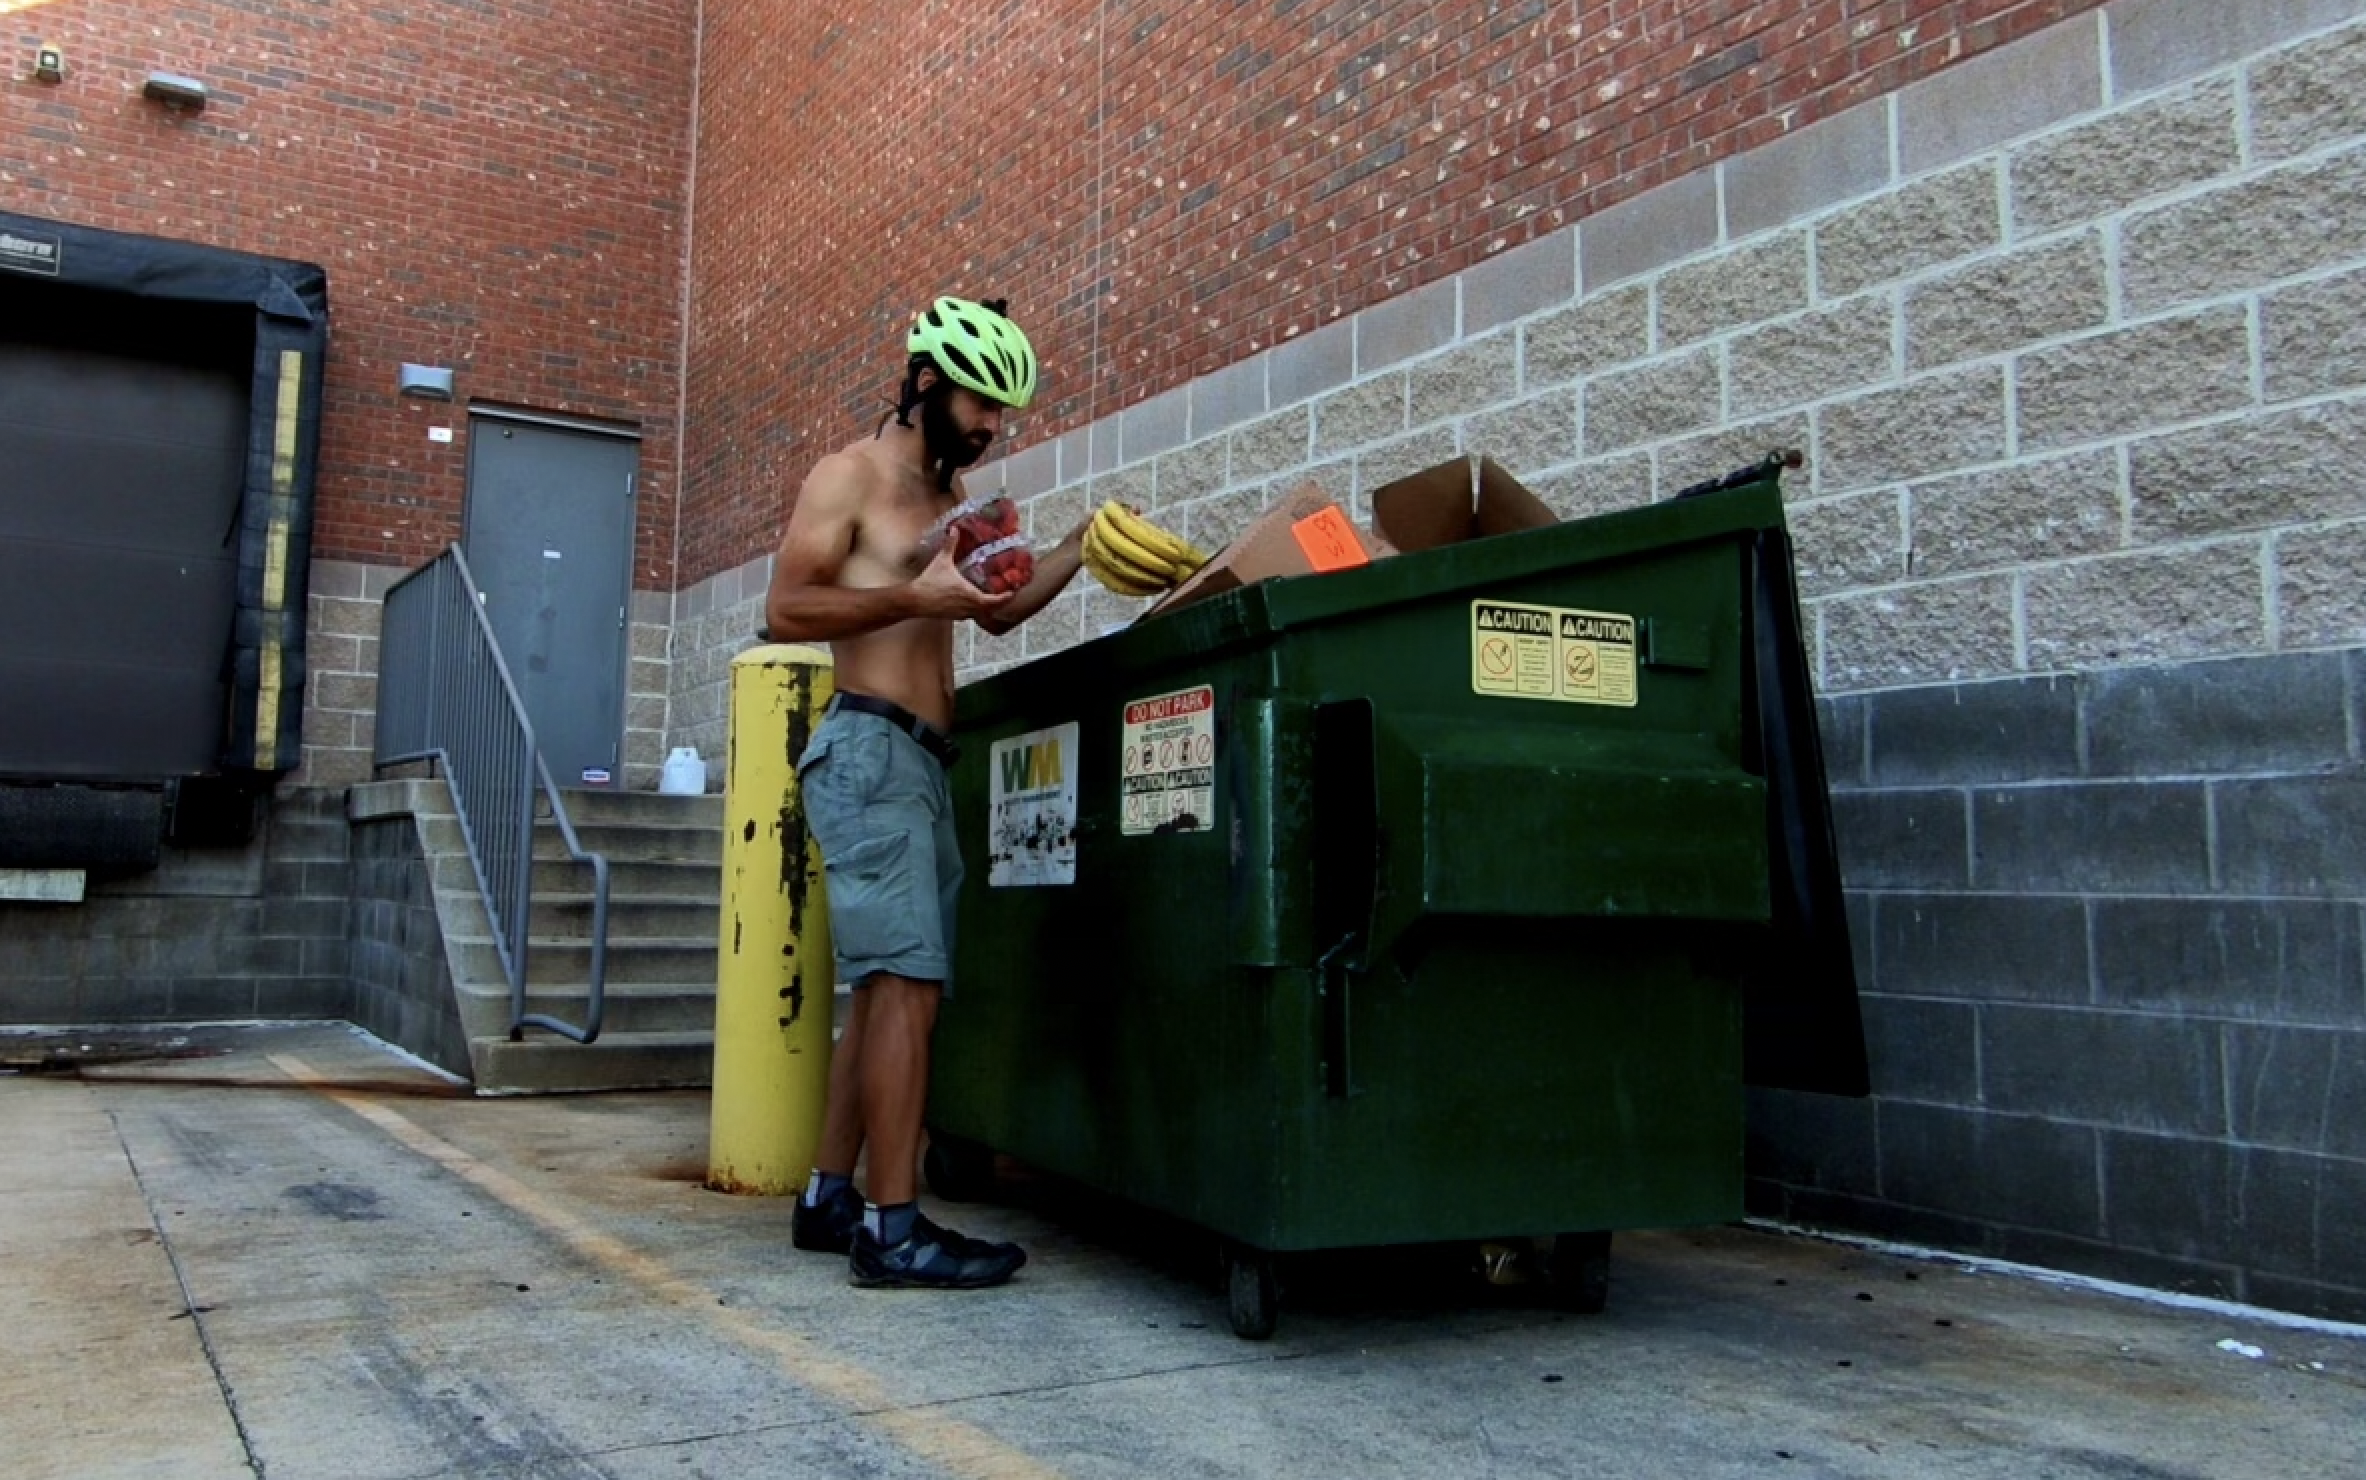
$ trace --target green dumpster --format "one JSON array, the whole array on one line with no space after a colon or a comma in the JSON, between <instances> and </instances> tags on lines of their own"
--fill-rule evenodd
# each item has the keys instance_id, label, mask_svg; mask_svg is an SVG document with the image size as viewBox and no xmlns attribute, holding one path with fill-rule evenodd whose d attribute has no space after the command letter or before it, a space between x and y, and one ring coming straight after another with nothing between
<instances>
[{"instance_id":1,"label":"green dumpster","mask_svg":"<svg viewBox=\"0 0 2366 1480\"><path fill-rule=\"evenodd\" d=\"M1745 1082L1862 1095L1866 1070L1779 486L1778 457L1686 495L1613 515L1449 542L1354 569L1245 585L961 689L953 794L969 876L959 909L954 990L935 1031L926 1172L940 1196L978 1196L995 1152L1212 1231L1226 1250L1232 1324L1245 1337L1270 1335L1278 1309L1277 1254L1388 1245L1522 1239L1568 1306L1600 1309L1612 1230L1730 1222L1742 1212Z\"/></svg>"}]
</instances>

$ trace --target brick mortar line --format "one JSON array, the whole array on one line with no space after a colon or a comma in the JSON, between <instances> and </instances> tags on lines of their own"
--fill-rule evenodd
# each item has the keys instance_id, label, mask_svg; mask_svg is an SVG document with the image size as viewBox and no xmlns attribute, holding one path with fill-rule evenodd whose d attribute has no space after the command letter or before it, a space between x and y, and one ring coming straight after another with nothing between
<instances>
[{"instance_id":1,"label":"brick mortar line","mask_svg":"<svg viewBox=\"0 0 2366 1480\"><path fill-rule=\"evenodd\" d=\"M2241 1137L2230 1131L2222 1134L2205 1131L2170 1131L2144 1126L2050 1112L2002 1109L1985 1103L1926 1099L1901 1094L1877 1093L1868 1098L1877 1103L2058 1126L2224 1148L2239 1151L2304 1156L2346 1166L2366 1167L2366 1159L2328 1150ZM1930 1206L1905 1203L1893 1197L1879 1198L1903 1206ZM1997 1222L1997 1227L2032 1227ZM2032 1230L2057 1234L2061 1230L2036 1228Z\"/></svg>"},{"instance_id":2,"label":"brick mortar line","mask_svg":"<svg viewBox=\"0 0 2366 1480\"><path fill-rule=\"evenodd\" d=\"M2230 549L2250 541L2264 546L2278 538L2295 534L2319 534L2366 524L2366 515L2351 515L2334 519L2144 545L2032 564L1912 579L1877 586L1851 587L1803 598L1806 605L1819 608L1835 603L2005 578L2019 579L2035 573L2086 569L2112 561ZM1970 682L2016 677L2075 676L2096 667L2146 667L2240 656L2350 650L2355 644L2335 644L2251 649L2213 653L2202 652L2071 668L2021 669L1959 681ZM1941 681L1933 679L1901 686L1921 687Z\"/></svg>"},{"instance_id":3,"label":"brick mortar line","mask_svg":"<svg viewBox=\"0 0 2366 1480\"><path fill-rule=\"evenodd\" d=\"M2045 777L1990 781L1877 783L1827 787L1833 795L1921 793L1925 794L2015 792L2074 787L2107 787L2170 784L2250 783L2260 781L2366 777L2355 762L2345 760L2316 766L2255 772L2164 773L2131 776L2113 775ZM2061 891L2061 897L2084 897L2079 891ZM2328 898L2333 896L2296 895L2292 898ZM2216 662L2228 660L2215 658L2197 661ZM2355 897L2366 903L2366 893Z\"/></svg>"},{"instance_id":4,"label":"brick mortar line","mask_svg":"<svg viewBox=\"0 0 2366 1480\"><path fill-rule=\"evenodd\" d=\"M1914 1094L1877 1091L1867 1098L1872 1103L1944 1111L2092 1131L2108 1132L2237 1149L2314 1156L2337 1162L2366 1165L2366 1159L2336 1152L2240 1138L2230 1129L2224 1132L2155 1129L2147 1126L2044 1111L2001 1108L1985 1101L1943 1100ZM2043 1007L2044 1011L2080 1013L2087 1011L2079 1008ZM2033 1004L1983 1002L1979 1006L2038 1006ZM1946 1004L1950 999L1930 999L1934 1005Z\"/></svg>"},{"instance_id":5,"label":"brick mortar line","mask_svg":"<svg viewBox=\"0 0 2366 1480\"><path fill-rule=\"evenodd\" d=\"M2293 398L2266 406L2245 407L2049 448L2042 451L1963 464L1912 477L1876 482L1786 499L1787 508L1803 509L1898 488L1908 488L1971 475L2006 472L2035 463L2048 463L2115 449L2124 461L2136 445L2165 436L2240 425L2266 416L2366 403L2366 383L2358 386ZM1584 469L1586 465L1647 448L1654 451L1680 446L1716 431L1739 431L1745 428L1732 427L1685 434L1537 471L1538 478ZM1818 403L1813 407L1795 408L1752 420L1773 420L1818 409L1834 403ZM2132 471L2129 467L2121 492L2132 503ZM2311 523L2339 524L2358 516L2343 515ZM2269 531L2302 526L2270 526Z\"/></svg>"},{"instance_id":6,"label":"brick mortar line","mask_svg":"<svg viewBox=\"0 0 2366 1480\"><path fill-rule=\"evenodd\" d=\"M2230 68L2236 129L2237 156L2239 167L2246 170L2258 167L2259 162L2255 136L2251 76L2256 57ZM2171 95L2168 90L2163 90L2162 97Z\"/></svg>"}]
</instances>

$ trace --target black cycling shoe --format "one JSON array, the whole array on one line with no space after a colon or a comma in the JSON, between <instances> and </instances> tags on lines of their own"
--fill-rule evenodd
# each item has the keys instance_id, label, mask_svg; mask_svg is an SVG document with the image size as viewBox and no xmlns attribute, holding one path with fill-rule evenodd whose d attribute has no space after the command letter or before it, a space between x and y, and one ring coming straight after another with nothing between
<instances>
[{"instance_id":1,"label":"black cycling shoe","mask_svg":"<svg viewBox=\"0 0 2366 1480\"><path fill-rule=\"evenodd\" d=\"M810 1208L806 1206L802 1195L796 1200L791 1217L791 1240L794 1247L801 1250L843 1255L850 1251L855 1230L860 1226L864 1212L864 1199L852 1186L847 1186L826 1197L822 1203Z\"/></svg>"},{"instance_id":2,"label":"black cycling shoe","mask_svg":"<svg viewBox=\"0 0 2366 1480\"><path fill-rule=\"evenodd\" d=\"M971 1289L997 1285L1009 1279L1026 1261L1026 1253L1014 1243L987 1243L941 1228L923 1216L916 1217L910 1236L896 1245L883 1245L867 1226L856 1228L849 1257L850 1282L858 1287Z\"/></svg>"}]
</instances>

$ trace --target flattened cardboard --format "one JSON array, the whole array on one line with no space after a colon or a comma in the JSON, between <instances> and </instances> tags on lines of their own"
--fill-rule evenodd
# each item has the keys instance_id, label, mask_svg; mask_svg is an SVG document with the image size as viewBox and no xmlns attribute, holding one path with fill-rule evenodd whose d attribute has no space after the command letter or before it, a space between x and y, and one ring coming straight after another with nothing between
<instances>
[{"instance_id":1,"label":"flattened cardboard","mask_svg":"<svg viewBox=\"0 0 2366 1480\"><path fill-rule=\"evenodd\" d=\"M1326 492L1311 482L1302 485L1258 516L1239 536L1147 612L1145 616L1164 613L1212 595L1274 577L1309 574L1314 568L1293 534L1292 526L1298 521L1339 505ZM1391 553L1377 548L1367 532L1359 529L1355 532L1372 559Z\"/></svg>"}]
</instances>

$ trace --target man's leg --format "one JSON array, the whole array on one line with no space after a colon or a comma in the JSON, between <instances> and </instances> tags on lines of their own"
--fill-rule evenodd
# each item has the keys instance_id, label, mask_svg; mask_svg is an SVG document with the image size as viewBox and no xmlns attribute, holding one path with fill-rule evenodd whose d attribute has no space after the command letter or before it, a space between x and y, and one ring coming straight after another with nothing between
<instances>
[{"instance_id":1,"label":"man's leg","mask_svg":"<svg viewBox=\"0 0 2366 1480\"><path fill-rule=\"evenodd\" d=\"M932 1034L942 994L940 983L884 974L873 977L866 991L875 995L866 1029L861 1091L864 1121L869 1137L869 1202L850 1254L850 1278L859 1286L974 1288L1003 1283L1025 1263L1026 1255L1015 1244L982 1242L939 1227L919 1214L917 1203L918 1152L924 1117Z\"/></svg>"},{"instance_id":2,"label":"man's leg","mask_svg":"<svg viewBox=\"0 0 2366 1480\"><path fill-rule=\"evenodd\" d=\"M825 1113L810 1179L791 1210L792 1245L811 1251L841 1254L848 1252L863 1204L851 1181L863 1149L865 1124L860 1101L861 1061L866 1036L868 992L860 986L853 992L847 1024L834 1047L825 1094Z\"/></svg>"},{"instance_id":3,"label":"man's leg","mask_svg":"<svg viewBox=\"0 0 2366 1480\"><path fill-rule=\"evenodd\" d=\"M879 973L857 996L871 999L861 1058L860 1116L870 1144L869 1201L882 1207L915 1201L918 1156L928 1078L930 1041L941 995L940 983Z\"/></svg>"},{"instance_id":4,"label":"man's leg","mask_svg":"<svg viewBox=\"0 0 2366 1480\"><path fill-rule=\"evenodd\" d=\"M844 836L848 845L832 860L829 837L822 838L830 873L832 919L844 970L863 972L863 1022L854 1098L867 1151L868 1204L850 1244L849 1276L859 1286L974 1288L1006 1281L1026 1258L1015 1245L982 1243L940 1228L919 1214L916 1193L933 1031L951 962L941 886L947 862L958 868L947 781L941 763L906 734L890 733L882 750L862 746L865 762L879 771L874 785L867 777L860 812Z\"/></svg>"},{"instance_id":5,"label":"man's leg","mask_svg":"<svg viewBox=\"0 0 2366 1480\"><path fill-rule=\"evenodd\" d=\"M834 1047L827 1084L824 1121L815 1156L815 1169L823 1173L851 1178L864 1147L865 1125L860 1093L862 1056L866 1039L867 1008L872 993L859 986L852 992L848 1023Z\"/></svg>"}]
</instances>

